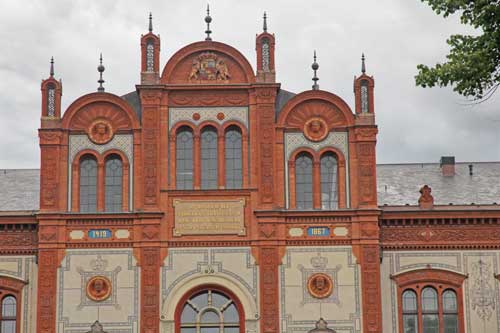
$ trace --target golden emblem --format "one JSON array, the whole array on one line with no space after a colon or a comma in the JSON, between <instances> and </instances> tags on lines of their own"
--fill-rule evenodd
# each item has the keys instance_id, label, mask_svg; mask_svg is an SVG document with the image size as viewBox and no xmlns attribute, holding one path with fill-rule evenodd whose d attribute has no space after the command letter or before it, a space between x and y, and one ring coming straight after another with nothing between
<instances>
[{"instance_id":1,"label":"golden emblem","mask_svg":"<svg viewBox=\"0 0 500 333\"><path fill-rule=\"evenodd\" d=\"M219 57L215 53L209 52L205 52L196 57L193 61L190 73L188 79L191 82L195 82L202 83L205 81L220 81L225 83L228 82L231 77L225 60Z\"/></svg>"}]
</instances>

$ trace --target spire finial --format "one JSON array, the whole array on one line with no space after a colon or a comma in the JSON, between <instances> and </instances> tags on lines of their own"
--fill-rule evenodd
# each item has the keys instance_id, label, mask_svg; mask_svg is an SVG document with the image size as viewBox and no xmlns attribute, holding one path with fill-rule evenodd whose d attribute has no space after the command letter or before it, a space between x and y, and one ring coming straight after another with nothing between
<instances>
[{"instance_id":1,"label":"spire finial","mask_svg":"<svg viewBox=\"0 0 500 333\"><path fill-rule=\"evenodd\" d=\"M53 77L54 75L54 59L55 58L51 57L50 66L50 77Z\"/></svg>"},{"instance_id":2,"label":"spire finial","mask_svg":"<svg viewBox=\"0 0 500 333\"><path fill-rule=\"evenodd\" d=\"M100 77L98 81L97 81L100 85L97 90L99 92L104 92L105 90L103 86L103 84L105 81L103 79L103 73L105 69L105 68L102 63L102 52L100 55L100 63L98 67L97 68L98 72L100 73Z\"/></svg>"},{"instance_id":3,"label":"spire finial","mask_svg":"<svg viewBox=\"0 0 500 333\"><path fill-rule=\"evenodd\" d=\"M150 11L149 16L149 32L152 32L153 30L152 18L152 14Z\"/></svg>"},{"instance_id":4,"label":"spire finial","mask_svg":"<svg viewBox=\"0 0 500 333\"><path fill-rule=\"evenodd\" d=\"M210 11L209 4L207 4L207 16L205 17L205 21L207 24L207 30L204 32L208 35L207 36L205 39L206 41L210 41L212 40L210 36L210 35L212 32L210 29L210 24L212 20L211 16L210 15Z\"/></svg>"},{"instance_id":5,"label":"spire finial","mask_svg":"<svg viewBox=\"0 0 500 333\"><path fill-rule=\"evenodd\" d=\"M267 32L267 14L268 13L264 12L263 21L263 31L266 32Z\"/></svg>"},{"instance_id":6,"label":"spire finial","mask_svg":"<svg viewBox=\"0 0 500 333\"><path fill-rule=\"evenodd\" d=\"M364 75L366 71L365 60L365 56L363 52L362 54L362 59L361 57L362 63L362 65L361 70Z\"/></svg>"},{"instance_id":7,"label":"spire finial","mask_svg":"<svg viewBox=\"0 0 500 333\"><path fill-rule=\"evenodd\" d=\"M319 90L319 86L316 82L320 79L317 77L317 71L319 67L319 64L316 62L317 58L316 54L316 50L314 50L314 55L313 57L314 61L311 67L313 69L314 73L314 75L312 79L314 83L312 87L313 90Z\"/></svg>"}]
</instances>

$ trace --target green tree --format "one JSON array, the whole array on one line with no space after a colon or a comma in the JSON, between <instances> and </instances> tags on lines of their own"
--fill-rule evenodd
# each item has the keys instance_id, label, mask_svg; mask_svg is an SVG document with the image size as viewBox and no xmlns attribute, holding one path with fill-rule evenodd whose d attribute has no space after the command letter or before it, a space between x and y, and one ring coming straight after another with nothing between
<instances>
[{"instance_id":1,"label":"green tree","mask_svg":"<svg viewBox=\"0 0 500 333\"><path fill-rule=\"evenodd\" d=\"M417 86L427 87L452 85L455 91L464 96L476 100L485 100L492 96L500 85L500 0L420 0L423 2L428 3L437 14L441 14L445 17L458 12L462 23L471 25L478 30L478 35L452 35L447 41L451 48L449 53L446 57L447 61L443 63L437 63L433 68L422 64L417 66L419 72L415 77Z\"/></svg>"}]
</instances>

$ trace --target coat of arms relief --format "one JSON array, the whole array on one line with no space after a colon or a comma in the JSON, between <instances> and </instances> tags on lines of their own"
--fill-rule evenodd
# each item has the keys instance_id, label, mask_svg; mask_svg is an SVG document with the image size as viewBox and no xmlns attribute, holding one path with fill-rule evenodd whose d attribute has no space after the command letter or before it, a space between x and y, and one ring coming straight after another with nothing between
<instances>
[{"instance_id":1,"label":"coat of arms relief","mask_svg":"<svg viewBox=\"0 0 500 333\"><path fill-rule=\"evenodd\" d=\"M226 61L221 57L214 53L210 52L206 52L201 54L193 60L192 66L189 75L188 79L190 82L203 83L215 83L212 81L223 83L228 83L231 77Z\"/></svg>"}]
</instances>

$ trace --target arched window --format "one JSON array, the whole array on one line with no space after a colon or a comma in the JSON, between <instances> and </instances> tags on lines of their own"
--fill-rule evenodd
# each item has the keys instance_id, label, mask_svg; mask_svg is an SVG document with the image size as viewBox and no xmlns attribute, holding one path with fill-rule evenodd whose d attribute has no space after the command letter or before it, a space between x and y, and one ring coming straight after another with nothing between
<instances>
[{"instance_id":1,"label":"arched window","mask_svg":"<svg viewBox=\"0 0 500 333\"><path fill-rule=\"evenodd\" d=\"M15 296L8 295L2 299L0 306L0 333L16 333L17 309L17 302Z\"/></svg>"},{"instance_id":2,"label":"arched window","mask_svg":"<svg viewBox=\"0 0 500 333\"><path fill-rule=\"evenodd\" d=\"M439 322L438 301L438 297L437 293L435 289L431 287L427 287L422 290L422 312L423 320L422 318L423 325L423 331L426 333L439 333Z\"/></svg>"},{"instance_id":3,"label":"arched window","mask_svg":"<svg viewBox=\"0 0 500 333\"><path fill-rule=\"evenodd\" d=\"M122 211L122 199L123 171L123 167L121 158L117 155L111 155L106 159L105 166L105 212L115 212Z\"/></svg>"},{"instance_id":4,"label":"arched window","mask_svg":"<svg viewBox=\"0 0 500 333\"><path fill-rule=\"evenodd\" d=\"M209 126L202 128L201 137L201 189L216 189L217 185L218 167L217 169L218 157L217 148L218 144L217 139L217 132L215 128Z\"/></svg>"},{"instance_id":5,"label":"arched window","mask_svg":"<svg viewBox=\"0 0 500 333\"><path fill-rule=\"evenodd\" d=\"M147 42L146 47L146 71L149 72L153 72L154 70L154 41L151 39L150 38Z\"/></svg>"},{"instance_id":6,"label":"arched window","mask_svg":"<svg viewBox=\"0 0 500 333\"><path fill-rule=\"evenodd\" d=\"M224 293L220 291L212 289L207 289L195 294L188 299L183 306L180 318L180 333L243 333L243 328L240 322L240 312L237 305L234 300Z\"/></svg>"},{"instance_id":7,"label":"arched window","mask_svg":"<svg viewBox=\"0 0 500 333\"><path fill-rule=\"evenodd\" d=\"M56 88L54 83L49 83L47 86L47 116L51 117L55 117L55 113L56 105L55 107L56 93Z\"/></svg>"},{"instance_id":8,"label":"arched window","mask_svg":"<svg viewBox=\"0 0 500 333\"><path fill-rule=\"evenodd\" d=\"M443 317L444 329L445 333L458 333L459 329L458 328L458 311L457 298L456 293L452 290L447 290L442 294L443 313Z\"/></svg>"},{"instance_id":9,"label":"arched window","mask_svg":"<svg viewBox=\"0 0 500 333\"><path fill-rule=\"evenodd\" d=\"M323 154L321 158L320 172L321 174L321 205L322 209L338 209L338 184L337 179L338 169L338 165L336 156L332 152L328 152Z\"/></svg>"},{"instance_id":10,"label":"arched window","mask_svg":"<svg viewBox=\"0 0 500 333\"><path fill-rule=\"evenodd\" d=\"M417 297L416 293L412 290L406 290L403 294L402 298L403 324L403 332L410 333L418 333L418 318L417 301Z\"/></svg>"},{"instance_id":11,"label":"arched window","mask_svg":"<svg viewBox=\"0 0 500 333\"><path fill-rule=\"evenodd\" d=\"M297 157L295 163L295 171L296 193L296 208L301 209L311 209L313 206L313 183L312 179L313 161L311 156L307 153L300 153Z\"/></svg>"},{"instance_id":12,"label":"arched window","mask_svg":"<svg viewBox=\"0 0 500 333\"><path fill-rule=\"evenodd\" d=\"M193 135L192 130L188 127L181 127L178 131L176 137L176 189L193 189Z\"/></svg>"},{"instance_id":13,"label":"arched window","mask_svg":"<svg viewBox=\"0 0 500 333\"><path fill-rule=\"evenodd\" d=\"M230 189L241 188L242 186L242 136L241 132L238 127L232 126L226 131L225 136L225 162L226 184L226 188Z\"/></svg>"},{"instance_id":14,"label":"arched window","mask_svg":"<svg viewBox=\"0 0 500 333\"><path fill-rule=\"evenodd\" d=\"M97 209L97 161L93 156L85 155L80 159L80 179L79 186L80 196L79 194L80 202L80 212L95 212Z\"/></svg>"},{"instance_id":15,"label":"arched window","mask_svg":"<svg viewBox=\"0 0 500 333\"><path fill-rule=\"evenodd\" d=\"M400 299L400 314L399 318L400 326L399 331L406 333L453 333L464 332L463 309L463 305L461 301L462 295L462 288L463 282L466 276L458 273L437 269L423 269L413 271L403 272L392 277L398 286L398 292Z\"/></svg>"}]
</instances>

